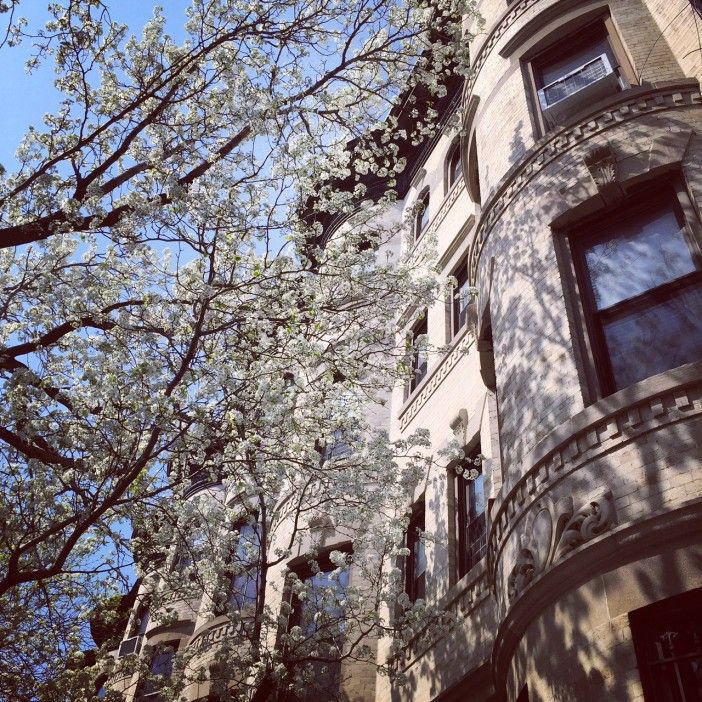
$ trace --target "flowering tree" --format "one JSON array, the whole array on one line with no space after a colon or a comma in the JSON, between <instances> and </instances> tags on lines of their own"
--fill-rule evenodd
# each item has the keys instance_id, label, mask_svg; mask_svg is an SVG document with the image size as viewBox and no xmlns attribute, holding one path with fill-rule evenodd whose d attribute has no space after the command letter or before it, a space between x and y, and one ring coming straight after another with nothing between
<instances>
[{"instance_id":1,"label":"flowering tree","mask_svg":"<svg viewBox=\"0 0 702 702\"><path fill-rule=\"evenodd\" d=\"M457 18L468 8L451 0L428 3L400 0L265 0L256 3L193 0L179 42L167 35L164 15L158 8L138 39L112 18L104 0L51 2L46 27L34 33L19 17L20 0L0 3L0 16L7 20L3 52L30 38L36 49L29 68L53 59L62 107L27 134L17 152L18 169L0 177L0 481L0 573L2 670L0 696L17 699L91 696L91 684L71 653L85 646L87 617L155 558L172 558L185 542L176 535L199 509L198 528L219 544L210 568L190 565L205 591L229 572L242 529L232 529L229 543L218 527L226 517L258 525L257 579L286 560L310 516L322 511L347 528L376 523L379 513L390 516L382 534L370 528L355 537L354 553L370 545L379 553L367 580L378 601L388 596L388 560L402 526L400 504L410 483L396 479L396 457L409 447L392 447L368 423L366 407L379 402L398 374L398 358L388 341L399 306L427 301L434 283L383 252L397 230L380 222L396 175L401 169L391 106L401 93L411 101L413 84L440 96L443 75L462 58ZM300 685L301 668L285 662L271 629L279 620L259 588L249 650L226 676L263 699L272 685ZM247 499L237 507L215 500L205 509L184 498L195 473ZM373 607L359 615L358 644L342 654L367 656L361 640L384 626ZM323 241L319 220L329 216L351 216L347 233ZM401 139L416 140L429 131L434 113L427 107ZM389 194L367 201L363 175L370 171L385 181ZM355 457L335 458L327 449L343 434ZM283 494L292 495L288 513L276 513ZM297 658L314 659L309 647ZM285 539L275 531L285 521Z\"/></svg>"}]
</instances>

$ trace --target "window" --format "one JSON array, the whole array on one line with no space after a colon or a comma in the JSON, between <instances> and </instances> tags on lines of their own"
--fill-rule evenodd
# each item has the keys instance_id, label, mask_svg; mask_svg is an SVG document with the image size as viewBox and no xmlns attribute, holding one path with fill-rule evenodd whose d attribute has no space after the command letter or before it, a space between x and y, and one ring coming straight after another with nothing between
<instances>
[{"instance_id":1,"label":"window","mask_svg":"<svg viewBox=\"0 0 702 702\"><path fill-rule=\"evenodd\" d=\"M530 59L526 64L528 80L532 87L538 125L542 134L552 127L567 122L568 118L595 102L629 87L635 78L610 19L601 17L564 38L562 29L559 33L559 40Z\"/></svg>"},{"instance_id":2,"label":"window","mask_svg":"<svg viewBox=\"0 0 702 702\"><path fill-rule=\"evenodd\" d=\"M238 526L238 538L232 559L232 569L230 593L230 605L238 610L255 610L258 591L260 549L260 536L257 523L245 523Z\"/></svg>"},{"instance_id":3,"label":"window","mask_svg":"<svg viewBox=\"0 0 702 702\"><path fill-rule=\"evenodd\" d=\"M457 282L456 287L452 290L451 311L451 334L453 338L466 326L468 319L469 304L471 300L470 288L469 284L467 259L463 259L461 263L453 274Z\"/></svg>"},{"instance_id":4,"label":"window","mask_svg":"<svg viewBox=\"0 0 702 702\"><path fill-rule=\"evenodd\" d=\"M467 186L469 195L471 199L474 203L479 205L481 202L481 197L479 173L478 163L477 142L476 136L474 134L469 148L468 165L468 182Z\"/></svg>"},{"instance_id":5,"label":"window","mask_svg":"<svg viewBox=\"0 0 702 702\"><path fill-rule=\"evenodd\" d=\"M699 227L681 184L676 190L662 195L650 192L641 193L630 208L582 227L573 237L572 248L580 291L580 302L589 335L589 372L599 386L600 394L606 395L653 375L702 358L702 262L698 243Z\"/></svg>"},{"instance_id":6,"label":"window","mask_svg":"<svg viewBox=\"0 0 702 702\"><path fill-rule=\"evenodd\" d=\"M323 452L325 460L338 460L349 457L352 453L352 448L346 440L346 438L351 438L344 429L339 428L339 429L334 430L332 442L327 444Z\"/></svg>"},{"instance_id":7,"label":"window","mask_svg":"<svg viewBox=\"0 0 702 702\"><path fill-rule=\"evenodd\" d=\"M172 674L178 647L178 641L157 644L151 652L150 676L140 681L137 692L137 698L153 700L158 697L158 694L166 678L170 678Z\"/></svg>"},{"instance_id":8,"label":"window","mask_svg":"<svg viewBox=\"0 0 702 702\"><path fill-rule=\"evenodd\" d=\"M343 647L345 632L345 613L344 602L349 584L349 568L337 571L327 552L317 560L318 570L307 564L295 571L308 587L304 599L294 595L289 599L292 609L287 627L300 627L302 637L288 647L288 656L297 662L304 663L307 658L313 658L307 665L310 681L303 696L295 699L311 702L322 699L337 699L341 677L341 663L339 653ZM347 563L351 561L350 545L341 550L347 550Z\"/></svg>"},{"instance_id":9,"label":"window","mask_svg":"<svg viewBox=\"0 0 702 702\"><path fill-rule=\"evenodd\" d=\"M446 192L458 181L462 174L461 165L460 143L457 139L452 145L449 151L446 161Z\"/></svg>"},{"instance_id":10,"label":"window","mask_svg":"<svg viewBox=\"0 0 702 702\"><path fill-rule=\"evenodd\" d=\"M128 639L144 635L149 625L150 617L149 609L150 603L148 597L142 597L139 602L129 627ZM139 644L135 641L125 648L125 650L133 646L134 650L129 650L128 653L135 652Z\"/></svg>"},{"instance_id":11,"label":"window","mask_svg":"<svg viewBox=\"0 0 702 702\"><path fill-rule=\"evenodd\" d=\"M421 319L416 322L409 335L408 341L412 349L411 375L407 395L408 395L417 388L427 373L428 366L427 335L428 330L427 321L426 310Z\"/></svg>"},{"instance_id":12,"label":"window","mask_svg":"<svg viewBox=\"0 0 702 702\"><path fill-rule=\"evenodd\" d=\"M430 195L429 188L425 188L420 194L417 200L417 208L414 221L414 240L417 241L427 228L429 221L429 207Z\"/></svg>"},{"instance_id":13,"label":"window","mask_svg":"<svg viewBox=\"0 0 702 702\"><path fill-rule=\"evenodd\" d=\"M484 476L482 472L480 453L480 444L470 452L467 459L453 470L455 505L455 528L457 556L456 563L458 580L471 570L485 555L487 546L486 517L485 511L486 503Z\"/></svg>"},{"instance_id":14,"label":"window","mask_svg":"<svg viewBox=\"0 0 702 702\"><path fill-rule=\"evenodd\" d=\"M406 547L410 550L406 560L405 571L405 585L407 594L412 602L425 598L425 579L427 566L425 544L423 533L425 529L425 506L423 501L415 505L406 534Z\"/></svg>"},{"instance_id":15,"label":"window","mask_svg":"<svg viewBox=\"0 0 702 702\"><path fill-rule=\"evenodd\" d=\"M645 702L702 702L702 589L699 588L631 612L629 616L633 640L643 689Z\"/></svg>"}]
</instances>

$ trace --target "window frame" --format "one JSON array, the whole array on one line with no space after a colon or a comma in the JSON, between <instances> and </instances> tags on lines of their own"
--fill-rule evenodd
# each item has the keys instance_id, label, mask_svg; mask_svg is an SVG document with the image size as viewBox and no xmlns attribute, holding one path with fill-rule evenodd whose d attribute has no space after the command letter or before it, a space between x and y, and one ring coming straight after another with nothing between
<instances>
[{"instance_id":1,"label":"window frame","mask_svg":"<svg viewBox=\"0 0 702 702\"><path fill-rule=\"evenodd\" d=\"M460 467L464 470L477 470L483 480L483 492L485 488L485 475L481 465L476 466L473 461L481 455L481 445L479 439L467 453L466 459L449 468L448 474L449 486L448 494L449 500L449 522L452 530L453 542L453 569L456 583L465 576L484 559L487 551L487 497L484 496L484 510L472 518L470 513L472 499L466 500L466 488L472 495L476 480L468 480L463 476L463 471L459 472L455 469ZM479 521L484 521L482 535L484 543L481 549L482 553L475 559L467 558L474 541L468 537L471 524Z\"/></svg>"},{"instance_id":2,"label":"window frame","mask_svg":"<svg viewBox=\"0 0 702 702\"><path fill-rule=\"evenodd\" d=\"M445 160L445 193L447 194L462 177L461 150L460 139L455 139L449 147ZM454 159L456 159L457 173L454 164Z\"/></svg>"},{"instance_id":3,"label":"window frame","mask_svg":"<svg viewBox=\"0 0 702 702\"><path fill-rule=\"evenodd\" d=\"M426 577L427 573L426 550L426 543L424 539L426 511L424 497L412 505L412 512L405 536L405 547L409 549L409 554L406 558L404 571L405 591L412 603L420 599L426 599ZM424 558L425 566L422 575L421 589L418 584L418 577L416 571L416 556L413 546L424 543Z\"/></svg>"},{"instance_id":4,"label":"window frame","mask_svg":"<svg viewBox=\"0 0 702 702\"><path fill-rule=\"evenodd\" d=\"M172 678L180 645L180 639L168 639L170 640L159 641L151 646L148 653L149 657L149 671L147 677L141 677L138 683L135 698L138 701L145 699L156 699L161 691L163 682L168 679ZM157 659L165 657L168 657L168 665L169 671L167 675L154 669Z\"/></svg>"},{"instance_id":5,"label":"window frame","mask_svg":"<svg viewBox=\"0 0 702 702\"><path fill-rule=\"evenodd\" d=\"M411 374L405 390L405 399L408 399L422 383L428 375L428 310L424 310L411 326L407 335L407 343L411 350ZM417 343L417 339L423 335L427 340L422 347ZM420 365L420 360L423 354L424 359L424 363ZM423 369L421 373L417 373L419 369Z\"/></svg>"},{"instance_id":6,"label":"window frame","mask_svg":"<svg viewBox=\"0 0 702 702\"><path fill-rule=\"evenodd\" d=\"M654 702L659 698L656 694L653 670L655 665L662 665L662 661L652 661L648 660L646 644L650 642L661 621L669 620L677 618L689 618L695 606L700 609L699 605L702 588L696 588L629 612L629 624L645 701ZM677 665L681 656L666 659L668 665ZM698 616L702 618L702 613L694 613ZM688 653L681 658L690 657ZM678 676L678 683L682 682Z\"/></svg>"},{"instance_id":7,"label":"window frame","mask_svg":"<svg viewBox=\"0 0 702 702\"><path fill-rule=\"evenodd\" d=\"M601 323L596 320L623 308L648 308L685 284L691 276L702 278L702 226L698 212L680 175L676 175L664 182L649 183L640 188L632 189L628 196L628 203L614 205L556 235L555 240L566 300L572 327L575 353L583 374L582 383L585 405L590 404L624 388L616 388ZM584 261L584 253L587 242L597 238L596 229L625 221L632 216L654 210L663 202L669 202L680 222L693 259L698 267L697 271L657 286L602 310L597 310Z\"/></svg>"},{"instance_id":8,"label":"window frame","mask_svg":"<svg viewBox=\"0 0 702 702\"><path fill-rule=\"evenodd\" d=\"M468 177L467 188L471 201L476 205L480 206L481 202L480 177L477 147L477 135L474 131L469 142L468 153Z\"/></svg>"},{"instance_id":9,"label":"window frame","mask_svg":"<svg viewBox=\"0 0 702 702\"><path fill-rule=\"evenodd\" d=\"M261 543L261 527L257 513L252 512L248 518L239 520L231 528L240 533L233 554L229 556L224 572L225 579L226 601L215 602L214 613L218 616L229 613L230 608L235 608L244 616L255 613L257 609L260 592L261 563L260 559ZM246 543L253 536L258 543L259 558L246 565L244 570L239 573L234 573L234 567L237 563L243 565L243 553ZM251 597L246 593L249 583L254 583L255 594ZM246 584L242 590L240 586L242 580ZM250 533L244 535L245 531Z\"/></svg>"},{"instance_id":10,"label":"window frame","mask_svg":"<svg viewBox=\"0 0 702 702\"><path fill-rule=\"evenodd\" d=\"M591 13L562 25L524 55L521 59L522 70L536 138L542 137L558 128L547 124L541 108L538 92L543 86L539 86L539 65L544 63L553 56L557 56L566 47L571 48L573 40L577 36L576 45L587 45L587 38L584 33L589 32L593 35L602 31L615 61L614 69L620 77L630 87L638 84L638 80L623 43L608 11L603 9L594 18ZM582 109L575 109L572 116L575 116Z\"/></svg>"},{"instance_id":11,"label":"window frame","mask_svg":"<svg viewBox=\"0 0 702 702\"><path fill-rule=\"evenodd\" d=\"M460 319L460 291L463 283L469 287L470 279L468 267L468 256L466 254L455 268L451 275L456 278L457 285L451 289L450 298L450 328L449 341L455 340L468 325L469 319L469 308L471 303L470 294L469 299L464 311L465 318L462 324L458 323Z\"/></svg>"},{"instance_id":12,"label":"window frame","mask_svg":"<svg viewBox=\"0 0 702 702\"><path fill-rule=\"evenodd\" d=\"M353 546L351 542L343 542L330 547L326 548L314 559L319 567L319 572L314 569L309 560L303 560L295 559L296 563L290 565L290 571L303 581L314 577L318 572L325 573L331 572L336 568L329 558L331 551L338 551L346 554L346 558L348 566L346 587L352 586L352 578ZM282 631L289 632L293 626L302 626L302 601L293 593L288 581L283 594L283 601L288 603L291 609L287 619L287 624L282 626ZM325 657L319 654L322 663L326 663L330 669L328 674L332 674L331 687L326 683L330 681L323 681L323 689L328 690L332 687L336 688L342 684L341 669L343 654L337 658ZM319 690L308 690L300 700L313 700L306 696ZM339 639L335 645L341 650L343 643ZM346 610L344 610L344 620L346 616ZM340 639L343 631L338 634Z\"/></svg>"},{"instance_id":13,"label":"window frame","mask_svg":"<svg viewBox=\"0 0 702 702\"><path fill-rule=\"evenodd\" d=\"M430 189L427 185L419 193L416 200L416 210L413 221L413 242L418 242L429 226L430 222L429 211L431 198L430 197Z\"/></svg>"}]
</instances>

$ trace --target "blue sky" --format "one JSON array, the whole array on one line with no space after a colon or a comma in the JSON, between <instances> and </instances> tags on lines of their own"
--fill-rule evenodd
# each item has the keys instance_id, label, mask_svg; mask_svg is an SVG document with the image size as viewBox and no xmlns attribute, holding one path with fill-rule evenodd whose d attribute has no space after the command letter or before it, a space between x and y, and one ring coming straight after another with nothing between
<instances>
[{"instance_id":1,"label":"blue sky","mask_svg":"<svg viewBox=\"0 0 702 702\"><path fill-rule=\"evenodd\" d=\"M20 46L10 49L6 47L0 51L1 68L0 73L0 162L9 172L15 168L14 152L30 124L42 130L42 118L44 114L55 111L60 101L60 95L54 88L53 64L49 61L30 75L25 71L25 63L32 53L32 47L28 41ZM169 30L175 38L184 21L184 9L189 3L185 0L163 0L159 3L146 0L109 0L108 4L114 19L126 23L134 33L140 34L144 23L152 16L154 6L161 5L169 22ZM23 0L18 14L27 18L31 27L42 26L48 18L46 7L48 0ZM0 14L0 21L8 16Z\"/></svg>"}]
</instances>

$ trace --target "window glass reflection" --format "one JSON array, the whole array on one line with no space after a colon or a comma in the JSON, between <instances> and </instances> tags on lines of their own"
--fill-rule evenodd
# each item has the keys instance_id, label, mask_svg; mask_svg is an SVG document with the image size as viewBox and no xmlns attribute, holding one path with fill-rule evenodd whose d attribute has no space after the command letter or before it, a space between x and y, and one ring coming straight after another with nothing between
<instances>
[{"instance_id":1,"label":"window glass reflection","mask_svg":"<svg viewBox=\"0 0 702 702\"><path fill-rule=\"evenodd\" d=\"M622 388L650 376L699 359L702 352L702 288L695 286L682 291L678 295L644 309L637 309L603 324L603 328L616 387Z\"/></svg>"},{"instance_id":2,"label":"window glass reflection","mask_svg":"<svg viewBox=\"0 0 702 702\"><path fill-rule=\"evenodd\" d=\"M231 604L238 609L243 609L247 607L255 607L257 597L259 568L258 567L260 555L260 541L258 531L254 524L244 524L239 527L239 536L235 550L233 566L234 570L231 583Z\"/></svg>"},{"instance_id":3,"label":"window glass reflection","mask_svg":"<svg viewBox=\"0 0 702 702\"><path fill-rule=\"evenodd\" d=\"M695 266L684 232L671 208L667 206L654 212L645 212L617 224L616 232L609 232L588 248L584 255L597 309L601 310L695 271Z\"/></svg>"}]
</instances>

